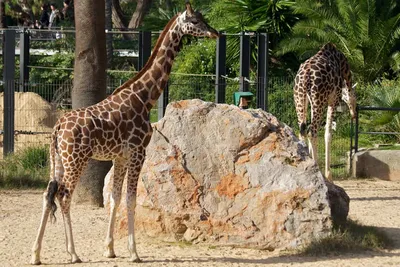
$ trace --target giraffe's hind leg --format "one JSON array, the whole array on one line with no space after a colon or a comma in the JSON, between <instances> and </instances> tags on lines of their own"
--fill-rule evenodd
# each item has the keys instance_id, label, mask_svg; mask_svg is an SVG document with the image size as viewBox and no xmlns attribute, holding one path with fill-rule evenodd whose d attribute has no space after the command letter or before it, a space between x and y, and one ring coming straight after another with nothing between
<instances>
[{"instance_id":1,"label":"giraffe's hind leg","mask_svg":"<svg viewBox=\"0 0 400 267\"><path fill-rule=\"evenodd\" d=\"M50 161L51 169L50 181L46 190L43 195L43 204L41 220L37 236L33 245L32 250L32 254L30 264L37 265L41 264L40 258L40 254L44 233L49 216L51 211L53 215L57 208L54 200L58 193L59 186L56 178L62 177L63 173L63 168L59 157L53 153L51 154ZM55 162L55 165L52 163ZM53 176L56 175L56 177Z\"/></svg>"},{"instance_id":2,"label":"giraffe's hind leg","mask_svg":"<svg viewBox=\"0 0 400 267\"><path fill-rule=\"evenodd\" d=\"M334 115L335 106L328 105L327 112L326 124L325 129L325 178L329 180L330 181L332 181L332 176L330 168L331 156L330 150L332 137L332 123Z\"/></svg>"},{"instance_id":3,"label":"giraffe's hind leg","mask_svg":"<svg viewBox=\"0 0 400 267\"><path fill-rule=\"evenodd\" d=\"M304 88L301 88L297 85L295 85L294 90L294 98L296 110L300 132L299 138L304 142L307 137L307 119L308 99L307 94Z\"/></svg>"},{"instance_id":4,"label":"giraffe's hind leg","mask_svg":"<svg viewBox=\"0 0 400 267\"><path fill-rule=\"evenodd\" d=\"M76 253L73 238L71 217L70 214L70 207L73 193L78 182L81 174L87 165L88 159L82 159L71 162L65 163L68 167L64 173L62 189L61 188L58 195L62 214L63 216L64 225L66 240L66 248L71 257L71 263L78 263L82 262Z\"/></svg>"},{"instance_id":5,"label":"giraffe's hind leg","mask_svg":"<svg viewBox=\"0 0 400 267\"><path fill-rule=\"evenodd\" d=\"M113 236L114 232L116 215L119 204L120 204L122 187L123 183L126 173L127 169L126 164L126 160L122 159L117 159L114 161L114 165L112 177L110 178L112 183L112 192L110 202L110 216L108 228L107 235L105 240L106 250L104 254L105 257L112 258L116 257L114 249L114 240Z\"/></svg>"},{"instance_id":6,"label":"giraffe's hind leg","mask_svg":"<svg viewBox=\"0 0 400 267\"><path fill-rule=\"evenodd\" d=\"M317 105L316 101L312 99L311 100L311 123L308 131L309 143L310 154L317 164L318 164L318 144L317 140L318 130L321 124L323 117L324 108L325 103L321 102Z\"/></svg>"},{"instance_id":7,"label":"giraffe's hind leg","mask_svg":"<svg viewBox=\"0 0 400 267\"><path fill-rule=\"evenodd\" d=\"M32 248L32 254L30 263L34 265L40 265L41 263L40 258L40 254L43 237L46 226L49 216L51 209L50 205L48 204L48 200L47 196L48 194L48 190L45 191L43 195L43 209L39 228L38 233L36 239Z\"/></svg>"}]
</instances>

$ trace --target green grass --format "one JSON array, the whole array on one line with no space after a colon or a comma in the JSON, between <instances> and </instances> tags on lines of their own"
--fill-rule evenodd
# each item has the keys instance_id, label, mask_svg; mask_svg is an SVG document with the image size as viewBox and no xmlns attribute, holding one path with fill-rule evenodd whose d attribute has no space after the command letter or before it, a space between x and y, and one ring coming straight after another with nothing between
<instances>
[{"instance_id":1,"label":"green grass","mask_svg":"<svg viewBox=\"0 0 400 267\"><path fill-rule=\"evenodd\" d=\"M29 147L22 151L10 155L0 162L0 188L11 189L34 188L44 188L47 186L49 178L49 166L48 161L49 159L48 146L42 146L40 147Z\"/></svg>"},{"instance_id":2,"label":"green grass","mask_svg":"<svg viewBox=\"0 0 400 267\"><path fill-rule=\"evenodd\" d=\"M354 221L349 220L346 224L340 227L335 227L332 234L325 238L313 242L300 250L300 255L311 256L321 256L336 255L348 253L352 253L366 251L379 251L383 249L387 249L392 246L392 242L388 236L376 227L368 226L364 226Z\"/></svg>"},{"instance_id":3,"label":"green grass","mask_svg":"<svg viewBox=\"0 0 400 267\"><path fill-rule=\"evenodd\" d=\"M333 179L344 179L350 177L346 167L348 154L347 154L350 150L350 141L349 137L343 137L337 134L333 134L331 145L331 171ZM318 135L318 163L322 173L324 173L325 165L325 143L323 135Z\"/></svg>"},{"instance_id":4,"label":"green grass","mask_svg":"<svg viewBox=\"0 0 400 267\"><path fill-rule=\"evenodd\" d=\"M154 108L150 110L150 122L153 123L158 121L158 109L156 109Z\"/></svg>"}]
</instances>

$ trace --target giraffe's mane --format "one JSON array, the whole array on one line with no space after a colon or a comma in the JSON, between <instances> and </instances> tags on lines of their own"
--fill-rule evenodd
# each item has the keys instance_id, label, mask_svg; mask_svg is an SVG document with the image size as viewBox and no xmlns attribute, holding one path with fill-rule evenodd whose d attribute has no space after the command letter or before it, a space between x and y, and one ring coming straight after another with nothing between
<instances>
[{"instance_id":1,"label":"giraffe's mane","mask_svg":"<svg viewBox=\"0 0 400 267\"><path fill-rule=\"evenodd\" d=\"M330 42L326 43L320 50L322 51L327 50L337 50L337 49L336 45Z\"/></svg>"},{"instance_id":2,"label":"giraffe's mane","mask_svg":"<svg viewBox=\"0 0 400 267\"><path fill-rule=\"evenodd\" d=\"M143 76L145 72L149 69L155 59L157 55L157 52L161 46L164 39L167 33L176 20L179 15L180 14L176 14L167 24L164 29L161 33L153 50L149 59L143 68L133 77L117 88L116 88L112 94L113 95L117 94L118 93L122 90L128 87Z\"/></svg>"}]
</instances>

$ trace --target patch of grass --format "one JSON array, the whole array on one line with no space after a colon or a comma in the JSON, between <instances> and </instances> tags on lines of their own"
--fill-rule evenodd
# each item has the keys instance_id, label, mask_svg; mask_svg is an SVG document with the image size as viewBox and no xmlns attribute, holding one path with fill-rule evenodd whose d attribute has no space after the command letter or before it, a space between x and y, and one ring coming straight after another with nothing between
<instances>
[{"instance_id":1,"label":"patch of grass","mask_svg":"<svg viewBox=\"0 0 400 267\"><path fill-rule=\"evenodd\" d=\"M376 227L368 226L364 226L352 220L348 220L346 224L339 227L336 227L331 235L325 238L313 242L307 246L300 250L300 254L310 256L320 256L335 255L347 253L352 253L371 250L380 250L389 248L392 246L392 242L388 236Z\"/></svg>"},{"instance_id":2,"label":"patch of grass","mask_svg":"<svg viewBox=\"0 0 400 267\"><path fill-rule=\"evenodd\" d=\"M10 155L0 162L0 188L12 189L29 188L44 188L47 186L49 177L49 169L48 158L49 160L48 146L42 146L40 147L29 147L22 151Z\"/></svg>"}]
</instances>

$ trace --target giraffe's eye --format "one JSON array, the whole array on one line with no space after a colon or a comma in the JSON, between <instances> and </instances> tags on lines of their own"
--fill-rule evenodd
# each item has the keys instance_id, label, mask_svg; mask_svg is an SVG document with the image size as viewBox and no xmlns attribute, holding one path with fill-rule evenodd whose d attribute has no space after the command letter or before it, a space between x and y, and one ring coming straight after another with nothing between
<instances>
[{"instance_id":1,"label":"giraffe's eye","mask_svg":"<svg viewBox=\"0 0 400 267\"><path fill-rule=\"evenodd\" d=\"M192 24L198 24L200 22L197 20L192 20L192 22L191 20Z\"/></svg>"}]
</instances>

